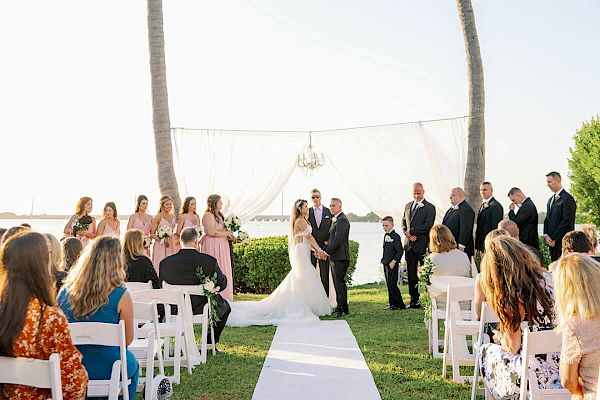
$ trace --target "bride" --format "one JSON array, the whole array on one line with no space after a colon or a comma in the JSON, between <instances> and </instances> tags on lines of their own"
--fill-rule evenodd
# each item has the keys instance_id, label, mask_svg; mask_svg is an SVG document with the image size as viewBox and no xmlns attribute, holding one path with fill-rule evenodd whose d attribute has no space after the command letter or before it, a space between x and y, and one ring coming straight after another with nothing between
<instances>
[{"instance_id":1,"label":"bride","mask_svg":"<svg viewBox=\"0 0 600 400\"><path fill-rule=\"evenodd\" d=\"M320 248L311 234L312 229L307 220L309 210L306 200L296 200L291 213L291 232L288 237L288 247L291 270L271 295L259 301L230 302L231 310L226 326L239 327L258 325L303 324L315 322L319 320L318 316L331 314L331 308L320 278L311 262L311 249L317 252L317 256L324 256L324 252Z\"/></svg>"}]
</instances>

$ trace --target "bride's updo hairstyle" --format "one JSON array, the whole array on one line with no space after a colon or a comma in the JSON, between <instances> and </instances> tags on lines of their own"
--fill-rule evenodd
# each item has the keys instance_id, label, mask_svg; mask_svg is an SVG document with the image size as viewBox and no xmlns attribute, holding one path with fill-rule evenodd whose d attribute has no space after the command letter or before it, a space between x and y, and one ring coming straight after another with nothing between
<instances>
[{"instance_id":1,"label":"bride's updo hairstyle","mask_svg":"<svg viewBox=\"0 0 600 400\"><path fill-rule=\"evenodd\" d=\"M294 229L294 224L297 218L301 217L302 215L302 209L304 205L309 203L305 200L303 199L299 199L295 201L292 209L290 215L291 230L293 233Z\"/></svg>"}]
</instances>

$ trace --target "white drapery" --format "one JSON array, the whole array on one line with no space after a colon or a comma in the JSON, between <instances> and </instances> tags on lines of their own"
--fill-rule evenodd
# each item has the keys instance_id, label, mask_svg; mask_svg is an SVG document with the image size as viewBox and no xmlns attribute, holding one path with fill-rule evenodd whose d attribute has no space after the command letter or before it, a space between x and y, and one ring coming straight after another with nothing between
<instances>
[{"instance_id":1,"label":"white drapery","mask_svg":"<svg viewBox=\"0 0 600 400\"><path fill-rule=\"evenodd\" d=\"M391 125L312 132L312 140L316 151L323 153L342 179L367 207L381 217L389 214L400 220L406 203L412 197L411 184L418 181L424 184L428 200L438 207L438 222L449 203L448 197L450 188L463 185L466 165L467 143L467 117L453 119L397 124ZM307 146L310 132L199 130L177 128L172 130L178 182L184 185L185 193L195 193L200 206L209 194L217 193L223 196L225 215L235 214L244 222L250 220L271 204L280 193L296 167L296 158Z\"/></svg>"}]
</instances>

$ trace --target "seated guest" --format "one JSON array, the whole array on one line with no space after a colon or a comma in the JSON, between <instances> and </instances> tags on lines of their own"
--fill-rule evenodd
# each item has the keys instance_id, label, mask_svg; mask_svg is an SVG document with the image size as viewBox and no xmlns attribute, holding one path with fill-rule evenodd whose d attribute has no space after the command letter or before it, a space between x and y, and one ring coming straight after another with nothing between
<instances>
[{"instance_id":1,"label":"seated guest","mask_svg":"<svg viewBox=\"0 0 600 400\"><path fill-rule=\"evenodd\" d=\"M573 253L590 254L591 244L588 235L581 231L574 230L569 232L563 237L562 244L562 254L564 255ZM558 260L549 265L549 270L552 271L554 270L557 264Z\"/></svg>"},{"instance_id":2,"label":"seated guest","mask_svg":"<svg viewBox=\"0 0 600 400\"><path fill-rule=\"evenodd\" d=\"M4 242L8 241L9 238L19 233L23 232L27 232L31 231L31 229L23 226L15 226L6 230L6 231L2 237L2 242L0 242L0 244L4 243Z\"/></svg>"},{"instance_id":3,"label":"seated guest","mask_svg":"<svg viewBox=\"0 0 600 400\"><path fill-rule=\"evenodd\" d=\"M553 296L551 274L541 267L536 257L519 241L507 236L499 236L486 241L485 255L481 265L482 285L486 300L500 320L495 336L499 343L490 343L482 345L479 353L481 375L485 385L487 398L503 399L518 398L520 387L522 331L521 324L526 319L531 331L550 330L554 327ZM540 387L544 389L561 388L556 362L557 355L553 355L549 361L537 357L535 370Z\"/></svg>"},{"instance_id":4,"label":"seated guest","mask_svg":"<svg viewBox=\"0 0 600 400\"><path fill-rule=\"evenodd\" d=\"M562 350L560 356L560 375L563 386L575 395L573 399L596 399L599 365L600 367L600 296L600 269L598 263L584 255L575 253L561 256L553 273L553 277L558 325L562 333Z\"/></svg>"},{"instance_id":5,"label":"seated guest","mask_svg":"<svg viewBox=\"0 0 600 400\"><path fill-rule=\"evenodd\" d=\"M466 253L458 249L455 239L449 228L440 224L435 224L431 229L429 235L429 240L430 258L434 265L433 268L432 276L458 276L471 277L471 263Z\"/></svg>"},{"instance_id":6,"label":"seated guest","mask_svg":"<svg viewBox=\"0 0 600 400\"><path fill-rule=\"evenodd\" d=\"M533 252L540 261L541 265L543 265L543 256L539 249L529 245L523 242L520 238L520 232L517 223L511 220L503 220L498 224L498 228L507 231L510 236L522 242L529 250Z\"/></svg>"},{"instance_id":7,"label":"seated guest","mask_svg":"<svg viewBox=\"0 0 600 400\"><path fill-rule=\"evenodd\" d=\"M123 245L123 253L126 265L126 282L147 282L151 280L153 289L160 289L161 285L151 260L147 256L146 250L143 245L145 236L142 230L136 229L132 229L125 233Z\"/></svg>"},{"instance_id":8,"label":"seated guest","mask_svg":"<svg viewBox=\"0 0 600 400\"><path fill-rule=\"evenodd\" d=\"M585 224L580 227L581 231L585 233L589 236L590 244L591 248L589 253L595 260L600 262L600 256L596 256L597 249L598 243L598 236L597 231L595 225L591 224Z\"/></svg>"},{"instance_id":9,"label":"seated guest","mask_svg":"<svg viewBox=\"0 0 600 400\"><path fill-rule=\"evenodd\" d=\"M62 239L62 252L61 269L64 271L69 272L71 268L75 263L77 261L83 250L83 246L81 241L75 237L70 237Z\"/></svg>"},{"instance_id":10,"label":"seated guest","mask_svg":"<svg viewBox=\"0 0 600 400\"><path fill-rule=\"evenodd\" d=\"M57 294L63 284L63 282L67 275L67 272L62 269L62 263L61 265L62 257L62 251L60 243L54 235L50 234L44 234L47 241L50 254L50 264L51 274L54 280Z\"/></svg>"},{"instance_id":11,"label":"seated guest","mask_svg":"<svg viewBox=\"0 0 600 400\"><path fill-rule=\"evenodd\" d=\"M227 279L219 267L216 259L209 255L198 252L197 247L199 238L197 229L191 227L183 229L180 235L181 249L176 253L167 257L160 262L159 273L160 281L175 285L199 285L200 281L197 275L196 271L200 266L205 277L212 277L216 272L217 278L216 284L222 292L228 284ZM231 309L229 303L219 294L216 295L217 307L216 311L219 322L214 325L215 342L218 342L220 335L224 328ZM202 314L204 305L207 303L207 296L193 296L191 298L192 309L194 314Z\"/></svg>"},{"instance_id":12,"label":"seated guest","mask_svg":"<svg viewBox=\"0 0 600 400\"><path fill-rule=\"evenodd\" d=\"M58 297L58 303L70 322L96 322L118 324L121 319L125 322L126 345L132 342L134 333L133 314L133 303L130 295L124 287L125 273L119 239L109 236L101 236L92 241L70 272ZM119 347L92 345L79 345L79 349L83 355L83 363L91 380L106 380L110 379L113 363L120 358ZM131 382L129 386L129 400L135 400L139 373L138 362L133 354L127 349L127 371Z\"/></svg>"},{"instance_id":13,"label":"seated guest","mask_svg":"<svg viewBox=\"0 0 600 400\"><path fill-rule=\"evenodd\" d=\"M59 354L63 397L67 399L84 399L88 381L87 373L82 364L82 356L72 342L67 320L59 308L55 306L55 289L49 268L49 254L46 239L41 233L25 232L13 236L4 242L0 251L0 336L0 356L29 358L47 360L53 352ZM46 399L51 397L50 390L19 385L3 384L0 388L0 399Z\"/></svg>"}]
</instances>

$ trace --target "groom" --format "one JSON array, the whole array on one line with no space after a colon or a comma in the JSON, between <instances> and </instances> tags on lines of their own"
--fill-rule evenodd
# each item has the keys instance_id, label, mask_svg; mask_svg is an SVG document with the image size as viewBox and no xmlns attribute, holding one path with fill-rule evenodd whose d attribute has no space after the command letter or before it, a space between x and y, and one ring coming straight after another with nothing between
<instances>
[{"instance_id":1,"label":"groom","mask_svg":"<svg viewBox=\"0 0 600 400\"><path fill-rule=\"evenodd\" d=\"M325 255L329 257L331 261L337 304L337 316L342 317L349 314L347 298L347 289L345 281L345 277L350 263L349 250L349 246L348 242L349 238L350 223L345 215L342 211L342 201L338 198L332 198L330 204L330 210L333 215L328 244L325 250Z\"/></svg>"},{"instance_id":2,"label":"groom","mask_svg":"<svg viewBox=\"0 0 600 400\"><path fill-rule=\"evenodd\" d=\"M311 191L311 199L314 207L309 208L309 215L308 220L312 228L312 235L321 249L325 249L329 239L329 233L332 223L332 215L330 210L321 203L321 192L316 188ZM318 259L315 255L311 253L311 260L314 267L319 266L321 280L326 293L329 297L329 260Z\"/></svg>"}]
</instances>

